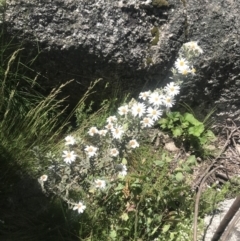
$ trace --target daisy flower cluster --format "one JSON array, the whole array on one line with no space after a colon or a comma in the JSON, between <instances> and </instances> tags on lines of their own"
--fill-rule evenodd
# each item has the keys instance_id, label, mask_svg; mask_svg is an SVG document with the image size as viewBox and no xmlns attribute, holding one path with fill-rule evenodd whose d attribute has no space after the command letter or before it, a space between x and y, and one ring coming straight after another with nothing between
<instances>
[{"instance_id":1,"label":"daisy flower cluster","mask_svg":"<svg viewBox=\"0 0 240 241\"><path fill-rule=\"evenodd\" d=\"M106 122L102 129L98 129L95 125L87 130L87 135L92 142L87 144L81 143L79 144L72 135L65 136L65 149L62 153L62 159L65 164L65 168L71 166L71 169L78 165L80 168L84 159L93 165L98 165L103 158L104 167L106 157L111 163L111 165L116 166L115 171L117 178L123 179L127 174L127 162L124 156L125 156L134 149L138 148L140 145L137 140L142 129L147 128L151 128L161 117L164 111L172 107L175 102L174 98L180 91L180 86L171 81L165 88L142 92L139 95L139 100L133 100L119 107L116 115L110 116L106 119ZM113 176L107 178L105 172L103 172L105 177L101 177L101 171L95 170L98 176L98 177L92 181L92 190L99 191L103 191L107 186L107 179L111 180L116 180ZM83 202L73 203L69 201L73 209L78 211L78 213L83 213L86 208ZM47 181L47 176L45 175L41 176L42 183ZM102 150L104 146L105 150Z\"/></svg>"},{"instance_id":2,"label":"daisy flower cluster","mask_svg":"<svg viewBox=\"0 0 240 241\"><path fill-rule=\"evenodd\" d=\"M178 73L184 76L188 75L189 73L193 75L195 75L196 70L193 66L193 62L194 58L198 56L203 53L203 52L202 48L198 45L197 41L190 41L192 42L188 42L183 45L180 51L180 56L175 62L174 66L176 69L177 73Z\"/></svg>"},{"instance_id":3,"label":"daisy flower cluster","mask_svg":"<svg viewBox=\"0 0 240 241\"><path fill-rule=\"evenodd\" d=\"M62 153L62 160L65 165L58 165L73 172L77 170L78 174L74 173L74 177L79 183L83 183L89 175L92 179L86 180L87 186L91 183L92 189L100 193L109 186L109 183L117 178L123 179L127 174L128 169L125 157L133 150L140 146L138 139L143 129L148 128L152 128L161 117L163 113L175 104L175 96L180 93L180 87L179 82L174 81L169 83L163 88L150 91L140 92L138 100L133 100L119 107L116 114L107 118L105 124L100 128L93 126L86 131L86 141L78 141L71 135L65 136L65 148ZM193 41L185 44L180 52L180 56L176 61L174 65L176 75L185 75L189 73L195 74L195 70L192 64L192 59L194 55L196 56L204 52L197 43ZM86 208L83 202L73 203L69 201L73 209L78 211L78 213L83 213ZM48 176L44 174L38 179L42 186L49 180ZM68 179L68 184L66 180L66 185L71 186L69 183L75 183ZM87 174L82 176L81 173ZM110 167L112 168L110 172Z\"/></svg>"}]
</instances>

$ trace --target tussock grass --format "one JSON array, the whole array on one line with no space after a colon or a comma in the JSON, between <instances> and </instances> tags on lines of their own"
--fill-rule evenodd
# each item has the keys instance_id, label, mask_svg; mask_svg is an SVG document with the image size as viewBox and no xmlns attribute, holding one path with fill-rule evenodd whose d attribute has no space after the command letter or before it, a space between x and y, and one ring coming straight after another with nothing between
<instances>
[{"instance_id":1,"label":"tussock grass","mask_svg":"<svg viewBox=\"0 0 240 241\"><path fill-rule=\"evenodd\" d=\"M35 79L30 79L24 76L25 69L21 63L20 53L24 49L20 48L15 50L10 57L2 57L1 59L0 74L1 78L0 87L0 135L1 147L9 152L13 156L18 158L14 159L21 165L27 167L32 165L32 155L30 151L34 146L38 146L45 150L49 149L56 139L59 136L67 122L65 124L61 123L61 117L64 112L63 104L66 99L57 100L57 97L62 90L70 81L63 84L58 88L52 90L50 94L46 97L45 97L35 90ZM5 48L2 48L1 54L5 56Z\"/></svg>"}]
</instances>

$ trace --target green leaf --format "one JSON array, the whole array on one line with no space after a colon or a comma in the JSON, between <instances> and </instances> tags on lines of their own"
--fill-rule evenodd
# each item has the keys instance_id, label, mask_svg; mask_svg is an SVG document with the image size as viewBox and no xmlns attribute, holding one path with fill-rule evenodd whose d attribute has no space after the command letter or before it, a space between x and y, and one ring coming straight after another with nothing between
<instances>
[{"instance_id":1,"label":"green leaf","mask_svg":"<svg viewBox=\"0 0 240 241\"><path fill-rule=\"evenodd\" d=\"M212 131L211 130L207 130L205 134L207 137L210 137L215 139L216 137Z\"/></svg>"},{"instance_id":2,"label":"green leaf","mask_svg":"<svg viewBox=\"0 0 240 241\"><path fill-rule=\"evenodd\" d=\"M157 160L153 162L158 166L163 167L165 163L163 163L165 162L161 160Z\"/></svg>"},{"instance_id":3,"label":"green leaf","mask_svg":"<svg viewBox=\"0 0 240 241\"><path fill-rule=\"evenodd\" d=\"M183 129L187 128L189 126L189 122L185 121L184 122L183 121L181 125Z\"/></svg>"},{"instance_id":4,"label":"green leaf","mask_svg":"<svg viewBox=\"0 0 240 241\"><path fill-rule=\"evenodd\" d=\"M147 218L147 225L150 225L152 221L152 219L151 218Z\"/></svg>"},{"instance_id":5,"label":"green leaf","mask_svg":"<svg viewBox=\"0 0 240 241\"><path fill-rule=\"evenodd\" d=\"M123 158L122 160L122 164L125 165L127 164L127 162L126 158Z\"/></svg>"},{"instance_id":6,"label":"green leaf","mask_svg":"<svg viewBox=\"0 0 240 241\"><path fill-rule=\"evenodd\" d=\"M192 156L189 156L186 162L188 164L196 164L196 159L195 155L190 155Z\"/></svg>"},{"instance_id":7,"label":"green leaf","mask_svg":"<svg viewBox=\"0 0 240 241\"><path fill-rule=\"evenodd\" d=\"M177 127L173 129L172 132L174 137L177 137L182 135L183 131L181 127Z\"/></svg>"},{"instance_id":8,"label":"green leaf","mask_svg":"<svg viewBox=\"0 0 240 241\"><path fill-rule=\"evenodd\" d=\"M155 234L159 227L160 226L158 226L154 228L150 235L151 236Z\"/></svg>"},{"instance_id":9,"label":"green leaf","mask_svg":"<svg viewBox=\"0 0 240 241\"><path fill-rule=\"evenodd\" d=\"M164 225L162 231L164 233L166 233L170 228L170 224L166 224L168 225Z\"/></svg>"},{"instance_id":10,"label":"green leaf","mask_svg":"<svg viewBox=\"0 0 240 241\"><path fill-rule=\"evenodd\" d=\"M170 235L170 239L173 240L174 240L175 234L176 233L171 232Z\"/></svg>"},{"instance_id":11,"label":"green leaf","mask_svg":"<svg viewBox=\"0 0 240 241\"><path fill-rule=\"evenodd\" d=\"M162 118L159 120L159 124L167 124L168 122L169 121L165 118Z\"/></svg>"},{"instance_id":12,"label":"green leaf","mask_svg":"<svg viewBox=\"0 0 240 241\"><path fill-rule=\"evenodd\" d=\"M200 143L202 145L206 144L208 140L209 139L205 136L201 137L199 137Z\"/></svg>"},{"instance_id":13,"label":"green leaf","mask_svg":"<svg viewBox=\"0 0 240 241\"><path fill-rule=\"evenodd\" d=\"M124 184L123 186L120 182L118 185L114 190L117 191L122 190L124 188Z\"/></svg>"},{"instance_id":14,"label":"green leaf","mask_svg":"<svg viewBox=\"0 0 240 241\"><path fill-rule=\"evenodd\" d=\"M183 170L186 172L191 172L191 168L187 165L183 165Z\"/></svg>"},{"instance_id":15,"label":"green leaf","mask_svg":"<svg viewBox=\"0 0 240 241\"><path fill-rule=\"evenodd\" d=\"M125 133L128 129L128 123L126 123L123 125L123 129Z\"/></svg>"},{"instance_id":16,"label":"green leaf","mask_svg":"<svg viewBox=\"0 0 240 241\"><path fill-rule=\"evenodd\" d=\"M180 182L181 181L185 178L184 177L182 173L180 172L178 172L175 176L176 180Z\"/></svg>"},{"instance_id":17,"label":"green leaf","mask_svg":"<svg viewBox=\"0 0 240 241\"><path fill-rule=\"evenodd\" d=\"M127 213L123 213L121 216L121 218L123 221L127 221L129 218L128 214Z\"/></svg>"},{"instance_id":18,"label":"green leaf","mask_svg":"<svg viewBox=\"0 0 240 241\"><path fill-rule=\"evenodd\" d=\"M167 125L166 124L162 124L160 125L162 129L166 129L167 127Z\"/></svg>"},{"instance_id":19,"label":"green leaf","mask_svg":"<svg viewBox=\"0 0 240 241\"><path fill-rule=\"evenodd\" d=\"M110 238L114 239L114 241L117 235L116 231L115 230L111 230L110 235L109 233Z\"/></svg>"},{"instance_id":20,"label":"green leaf","mask_svg":"<svg viewBox=\"0 0 240 241\"><path fill-rule=\"evenodd\" d=\"M189 113L185 113L184 115L184 119L190 123L195 126L198 125L203 124L197 120L193 115Z\"/></svg>"},{"instance_id":21,"label":"green leaf","mask_svg":"<svg viewBox=\"0 0 240 241\"><path fill-rule=\"evenodd\" d=\"M204 126L205 125L202 124L192 127L189 128L188 131L189 134L194 136L199 137L204 131Z\"/></svg>"}]
</instances>

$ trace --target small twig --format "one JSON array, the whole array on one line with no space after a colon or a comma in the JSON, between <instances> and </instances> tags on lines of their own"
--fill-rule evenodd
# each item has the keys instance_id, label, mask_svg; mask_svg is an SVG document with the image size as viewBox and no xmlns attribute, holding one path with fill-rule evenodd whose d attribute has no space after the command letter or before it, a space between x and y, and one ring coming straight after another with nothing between
<instances>
[{"instance_id":1,"label":"small twig","mask_svg":"<svg viewBox=\"0 0 240 241\"><path fill-rule=\"evenodd\" d=\"M238 212L233 219L227 228L227 229L224 233L222 237L221 241L227 241L228 236L230 232L233 228L240 220L240 211L238 211Z\"/></svg>"},{"instance_id":2,"label":"small twig","mask_svg":"<svg viewBox=\"0 0 240 241\"><path fill-rule=\"evenodd\" d=\"M235 149L238 155L239 157L240 155L240 153L238 149L234 138L232 138L234 146L235 146Z\"/></svg>"},{"instance_id":3,"label":"small twig","mask_svg":"<svg viewBox=\"0 0 240 241\"><path fill-rule=\"evenodd\" d=\"M196 185L196 187L200 185L201 184L203 179L209 171L216 163L217 161L224 152L226 149L229 143L230 139L235 131L239 129L238 128L234 128L229 135L227 133L228 137L223 147L218 155L214 160L212 163L206 170L200 178L200 179Z\"/></svg>"},{"instance_id":4,"label":"small twig","mask_svg":"<svg viewBox=\"0 0 240 241\"><path fill-rule=\"evenodd\" d=\"M142 200L140 200L137 205L136 208L135 215L134 230L134 241L138 240L137 239L137 234L138 220L138 213L139 209L138 209L140 204Z\"/></svg>"}]
</instances>

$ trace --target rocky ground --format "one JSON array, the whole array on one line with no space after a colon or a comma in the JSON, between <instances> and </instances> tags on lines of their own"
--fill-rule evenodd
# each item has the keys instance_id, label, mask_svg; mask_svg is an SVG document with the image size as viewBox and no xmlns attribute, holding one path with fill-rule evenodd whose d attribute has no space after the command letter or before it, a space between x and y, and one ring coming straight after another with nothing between
<instances>
[{"instance_id":1,"label":"rocky ground","mask_svg":"<svg viewBox=\"0 0 240 241\"><path fill-rule=\"evenodd\" d=\"M204 220L206 226L205 231L201 240L202 241L210 241L219 225L222 220L234 201L234 199L230 199L222 202L218 205L218 209L216 210L214 214L206 216ZM236 241L240 240L240 228L239 221L240 211L238 211L238 213L234 216L238 217L236 221L234 223L234 220L229 224L227 228L232 224L234 226L229 231L229 235L226 236L225 240L228 241ZM226 228L226 232L223 234L226 234L227 230Z\"/></svg>"}]
</instances>

